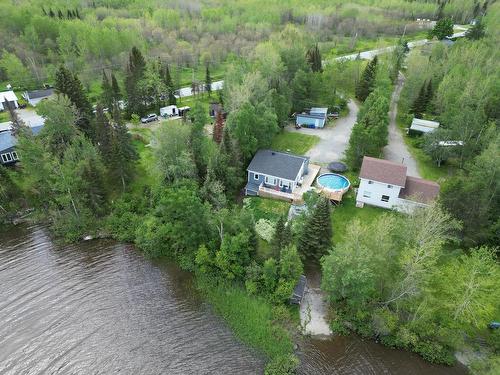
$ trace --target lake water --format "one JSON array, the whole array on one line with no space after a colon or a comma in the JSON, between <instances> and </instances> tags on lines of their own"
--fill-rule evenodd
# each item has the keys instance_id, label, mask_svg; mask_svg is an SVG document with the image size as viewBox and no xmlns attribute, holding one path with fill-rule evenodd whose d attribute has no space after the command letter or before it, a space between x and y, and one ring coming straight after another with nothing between
<instances>
[{"instance_id":1,"label":"lake water","mask_svg":"<svg viewBox=\"0 0 500 375\"><path fill-rule=\"evenodd\" d=\"M147 259L132 246L109 241L91 241L74 245L56 245L43 227L22 225L0 233L0 374L262 374L264 365L262 357L238 341L220 318L215 315L193 288L191 275L166 262ZM354 337L343 337L326 341L306 339L300 348L303 374L466 374L463 369L429 365L418 357L405 352L394 350Z\"/></svg>"}]
</instances>

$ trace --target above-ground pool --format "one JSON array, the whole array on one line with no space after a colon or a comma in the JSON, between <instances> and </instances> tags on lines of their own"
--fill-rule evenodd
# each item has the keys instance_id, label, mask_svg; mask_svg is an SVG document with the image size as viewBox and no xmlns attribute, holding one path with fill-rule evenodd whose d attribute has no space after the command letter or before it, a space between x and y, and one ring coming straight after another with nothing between
<instances>
[{"instance_id":1,"label":"above-ground pool","mask_svg":"<svg viewBox=\"0 0 500 375\"><path fill-rule=\"evenodd\" d=\"M317 178L317 183L319 187L333 199L340 201L344 193L349 189L350 185L349 180L345 177L341 175L333 173L327 173L323 174Z\"/></svg>"}]
</instances>

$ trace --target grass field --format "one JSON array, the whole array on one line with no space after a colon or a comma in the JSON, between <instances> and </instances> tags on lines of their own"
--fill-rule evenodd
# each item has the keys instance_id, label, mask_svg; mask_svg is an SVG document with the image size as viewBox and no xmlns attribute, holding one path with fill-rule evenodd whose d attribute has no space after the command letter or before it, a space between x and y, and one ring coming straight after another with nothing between
<instances>
[{"instance_id":1,"label":"grass field","mask_svg":"<svg viewBox=\"0 0 500 375\"><path fill-rule=\"evenodd\" d=\"M280 216L287 215L290 207L290 203L282 201L258 197L246 197L244 200L244 208L252 211L256 221L262 218L276 222Z\"/></svg>"},{"instance_id":2,"label":"grass field","mask_svg":"<svg viewBox=\"0 0 500 375\"><path fill-rule=\"evenodd\" d=\"M302 155L306 153L306 152L320 141L320 139L318 136L308 135L297 133L284 131L275 136L272 143L271 148L275 150L280 151L290 152L295 154Z\"/></svg>"},{"instance_id":3,"label":"grass field","mask_svg":"<svg viewBox=\"0 0 500 375\"><path fill-rule=\"evenodd\" d=\"M355 205L355 199L354 192L351 190L344 198L341 204L332 210L331 219L333 230L333 243L334 245L342 241L349 225L351 221L357 218L363 222L372 222L382 215L388 212L388 210L376 207L366 205L362 208L357 208Z\"/></svg>"}]
</instances>

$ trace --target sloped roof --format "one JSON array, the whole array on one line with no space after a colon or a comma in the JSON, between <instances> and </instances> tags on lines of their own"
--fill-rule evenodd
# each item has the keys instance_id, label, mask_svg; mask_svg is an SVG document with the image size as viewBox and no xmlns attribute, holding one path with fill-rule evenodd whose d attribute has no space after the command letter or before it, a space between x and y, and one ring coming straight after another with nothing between
<instances>
[{"instance_id":1,"label":"sloped roof","mask_svg":"<svg viewBox=\"0 0 500 375\"><path fill-rule=\"evenodd\" d=\"M30 91L26 92L27 96L31 99L43 98L46 97L50 96L54 93L54 89L50 88L49 89L45 89Z\"/></svg>"},{"instance_id":2,"label":"sloped roof","mask_svg":"<svg viewBox=\"0 0 500 375\"><path fill-rule=\"evenodd\" d=\"M440 186L436 182L415 177L409 176L406 179L406 184L404 188L400 190L399 198L413 200L424 203L428 203L436 199L438 195L440 190Z\"/></svg>"},{"instance_id":3,"label":"sloped roof","mask_svg":"<svg viewBox=\"0 0 500 375\"><path fill-rule=\"evenodd\" d=\"M438 122L414 118L410 127L411 130L418 131L425 133L431 132L439 128L440 123Z\"/></svg>"},{"instance_id":4,"label":"sloped roof","mask_svg":"<svg viewBox=\"0 0 500 375\"><path fill-rule=\"evenodd\" d=\"M289 180L295 180L303 164L309 158L271 150L259 150L253 158L247 169L249 171L261 174L269 175Z\"/></svg>"},{"instance_id":5,"label":"sloped roof","mask_svg":"<svg viewBox=\"0 0 500 375\"><path fill-rule=\"evenodd\" d=\"M0 92L0 102L2 102L2 104L5 100L10 101L17 101L18 99L14 92L15 91L8 91Z\"/></svg>"},{"instance_id":6,"label":"sloped roof","mask_svg":"<svg viewBox=\"0 0 500 375\"><path fill-rule=\"evenodd\" d=\"M407 167L404 165L381 159L365 156L363 160L360 172L360 178L403 187L405 186Z\"/></svg>"},{"instance_id":7,"label":"sloped roof","mask_svg":"<svg viewBox=\"0 0 500 375\"><path fill-rule=\"evenodd\" d=\"M328 108L318 107L314 107L312 108L311 108L310 112L311 116L312 114L321 115L325 118L326 118L328 110Z\"/></svg>"},{"instance_id":8,"label":"sloped roof","mask_svg":"<svg viewBox=\"0 0 500 375\"><path fill-rule=\"evenodd\" d=\"M13 136L11 131L0 132L0 152L8 149L16 145L17 141L16 137ZM44 125L39 125L41 126L36 126L31 128L32 131L34 135L36 135L42 130L43 126Z\"/></svg>"}]
</instances>

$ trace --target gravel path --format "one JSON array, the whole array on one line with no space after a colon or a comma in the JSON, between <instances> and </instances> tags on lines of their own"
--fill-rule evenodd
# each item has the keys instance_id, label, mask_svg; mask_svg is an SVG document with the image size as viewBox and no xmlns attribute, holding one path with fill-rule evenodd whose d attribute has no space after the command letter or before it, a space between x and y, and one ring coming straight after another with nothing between
<instances>
[{"instance_id":1,"label":"gravel path","mask_svg":"<svg viewBox=\"0 0 500 375\"><path fill-rule=\"evenodd\" d=\"M421 177L418 171L417 163L407 148L400 130L397 126L396 121L398 103L402 88L403 88L405 77L400 73L397 84L394 90L391 100L389 116L390 121L389 124L389 137L388 144L384 149L384 159L399 163L404 163L407 167L407 174L416 177Z\"/></svg>"},{"instance_id":2,"label":"gravel path","mask_svg":"<svg viewBox=\"0 0 500 375\"><path fill-rule=\"evenodd\" d=\"M333 125L329 125L328 127L321 129L316 129L302 128L298 130L293 127L287 127L288 131L311 135L318 135L321 139L319 142L305 154L310 157L312 162L322 164L327 164L333 161L342 159L348 144L353 125L355 124L359 107L352 99L348 103L349 113L347 116L333 121Z\"/></svg>"}]
</instances>

